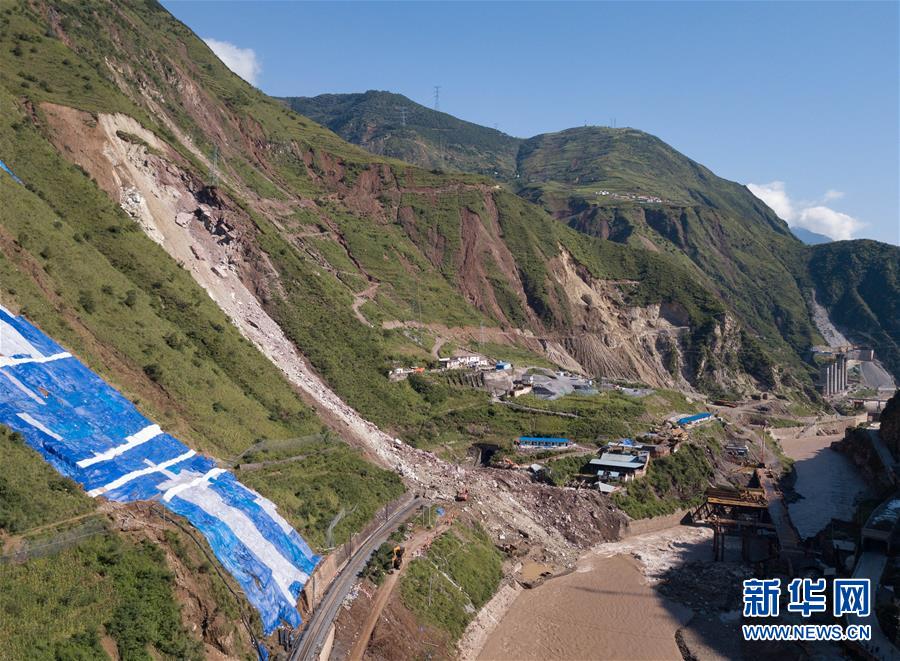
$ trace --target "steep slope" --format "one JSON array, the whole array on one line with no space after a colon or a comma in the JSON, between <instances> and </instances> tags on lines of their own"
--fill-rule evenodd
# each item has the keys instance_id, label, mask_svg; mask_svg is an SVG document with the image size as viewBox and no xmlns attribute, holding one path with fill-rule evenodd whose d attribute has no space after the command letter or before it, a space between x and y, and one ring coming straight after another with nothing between
<instances>
[{"instance_id":1,"label":"steep slope","mask_svg":"<svg viewBox=\"0 0 900 661\"><path fill-rule=\"evenodd\" d=\"M900 248L870 240L842 241L811 247L809 251L808 268L818 301L826 308L830 317L852 342L875 347L878 356L887 369L900 379Z\"/></svg>"},{"instance_id":2,"label":"steep slope","mask_svg":"<svg viewBox=\"0 0 900 661\"><path fill-rule=\"evenodd\" d=\"M668 273L660 282L697 282L699 277L667 256L579 237L485 180L465 175L441 176L368 155L260 94L226 71L203 44L157 9L137 5L119 13L99 4L92 13L69 8L59 39L72 45L107 76L90 93L71 81L65 66L42 72L38 62L36 86L14 73L9 85L29 84L36 117L59 150L85 170L151 234L200 278L208 290L224 287L220 301L252 295L338 391L374 420L414 424L428 407L418 393L387 381L384 374L394 358L426 356L437 335L470 344L483 322L491 339L549 355L567 365L655 383L690 383L718 388L749 387L746 364L763 384L776 382L769 360L748 360L740 324L733 318L686 317L684 300L699 295L642 286L638 297L631 294L632 284L647 269ZM593 315L582 293L563 286L561 272L546 268L568 243L579 247L574 269L588 278L587 263L612 260L593 271L609 282L596 284L593 300L607 299L610 316ZM716 335L727 338L728 352L710 350ZM130 42L118 37L137 24L145 26ZM103 32L94 27L98 16L119 28ZM97 121L66 109L66 102L96 115ZM640 301L644 311L622 309L629 300ZM127 110L126 117L102 112L109 108ZM13 57L8 71L15 72L22 63ZM109 99L96 99L100 84ZM707 309L719 308L706 293ZM411 338L411 325L423 330Z\"/></svg>"},{"instance_id":3,"label":"steep slope","mask_svg":"<svg viewBox=\"0 0 900 661\"><path fill-rule=\"evenodd\" d=\"M541 205L552 215L582 233L663 255L693 273L693 277L714 295L726 300L751 338L766 347L765 353L784 365L800 382L807 380L802 358L816 337L803 296L794 281L799 268L802 272L803 248L783 222L743 186L723 180L654 137L636 130L586 127L537 136L519 143L512 182L521 197ZM357 103L359 95L328 95L329 103L307 105L300 108L315 113L316 118L337 129L364 124L366 111ZM372 148L358 132L344 131L342 136L365 147ZM413 140L423 139L416 127L407 127ZM397 153L399 157L417 162L417 154Z\"/></svg>"},{"instance_id":4,"label":"steep slope","mask_svg":"<svg viewBox=\"0 0 900 661\"><path fill-rule=\"evenodd\" d=\"M654 251L664 250L689 268L696 268L705 285L729 301L745 324L782 359L795 364L817 338L805 301L810 279L806 266L809 254L792 237L814 246L831 240L798 228L791 230L744 187L722 179L651 135L632 129L581 127L519 141L513 169L516 178L497 177L514 183L520 195L545 207L549 212L580 232ZM363 98L390 94L369 92L364 95L327 95L304 100L296 109L333 128L346 139L378 153L362 132L347 129L365 125L370 112ZM888 322L866 313L859 338L868 337L882 353L891 354L894 350L879 329ZM432 165L413 149L397 149L389 154L416 164ZM426 139L417 125L406 126L405 144L417 144ZM481 164L469 165L462 161L456 164L462 170L485 172ZM371 119L372 126L390 121L390 111L384 110L379 120ZM488 140L478 142L484 150L492 148ZM431 117L435 112L421 107L421 114ZM844 251L861 250L857 242ZM845 315L853 314L851 306L842 309ZM508 146L497 153L506 157Z\"/></svg>"},{"instance_id":5,"label":"steep slope","mask_svg":"<svg viewBox=\"0 0 900 661\"><path fill-rule=\"evenodd\" d=\"M391 382L386 373L394 365L430 361L444 343L550 362L583 372L717 392L773 387L785 391L809 385L801 366L775 364L779 346L768 347L697 265L679 252L607 241L556 222L545 211L479 175L433 172L363 151L249 86L225 68L202 41L155 3L36 1L0 13L0 156L25 184L0 172L0 268L3 304L23 312L180 437L232 464L239 477L276 503L283 514L318 550L340 543L404 489L397 472L410 484L451 498L461 474L498 528L514 525L556 553L615 534L621 521L603 495L581 492L571 522L539 508L549 489L518 478L514 488L498 497L496 484L394 440L427 446L430 432L464 410L460 435L523 433L535 415L496 425L497 410L486 393L451 387L445 402L414 382ZM153 528L151 513L115 510L115 526L140 533L165 549L165 561L182 581L189 575L166 529ZM204 641L227 653L241 653L228 636L249 644L250 631L219 636L203 629ZM175 583L182 590L183 622L191 622L192 585ZM585 424L581 433L591 442L609 430ZM55 636L90 636L86 625ZM334 431L365 453L334 441ZM214 595L212 614L227 603ZM13 591L24 577L10 578Z\"/></svg>"},{"instance_id":6,"label":"steep slope","mask_svg":"<svg viewBox=\"0 0 900 661\"><path fill-rule=\"evenodd\" d=\"M618 241L654 247L684 256L706 276L722 297L729 301L744 323L786 360L789 353L804 353L816 336L795 276L802 267L803 246L777 216L743 186L724 180L649 134L631 129L587 127L534 137L522 145L518 161L523 188L521 194L546 206L554 215L580 231Z\"/></svg>"},{"instance_id":7,"label":"steep slope","mask_svg":"<svg viewBox=\"0 0 900 661\"><path fill-rule=\"evenodd\" d=\"M514 177L516 155L520 141L499 131L461 120L453 116L423 106L402 95L381 91L368 91L360 94L325 94L314 97L288 97L284 99L290 108L328 127L344 139L377 154L394 157L427 169L444 169L481 174L505 180Z\"/></svg>"},{"instance_id":8,"label":"steep slope","mask_svg":"<svg viewBox=\"0 0 900 661\"><path fill-rule=\"evenodd\" d=\"M818 245L834 241L829 237L823 234L818 233L799 227L791 227L791 230L794 235L806 245Z\"/></svg>"},{"instance_id":9,"label":"steep slope","mask_svg":"<svg viewBox=\"0 0 900 661\"><path fill-rule=\"evenodd\" d=\"M267 439L294 440L318 466L315 472L297 470L292 493L259 487L303 533L320 545L329 523L343 506L352 511L333 532L339 542L368 520L375 510L403 489L396 476L373 467L348 446L327 441L326 428L273 365L244 339L188 273L153 242L94 181L61 157L43 132L42 111L29 99L30 76L44 93L94 108L125 109L141 117L143 113L115 90L103 75L59 40L48 36L49 25L43 17L23 7L5 8L0 18L3 63L0 67L0 152L25 185L0 171L0 302L39 324L167 429L226 462ZM6 619L1 633L7 653L19 657L17 644L35 645L35 631L43 650L76 650L110 644L125 658L151 648L166 656L195 657L193 638L201 637L211 654L252 655L251 633L259 634L258 623L236 585L217 571L209 553L176 525L161 520L150 510L130 506L100 509L89 530L50 510L12 522L5 518L0 531L4 552L19 549L24 566L0 572L5 613L34 601L49 606ZM5 483L0 492L0 512L14 512L24 500L52 501L61 490L59 479L30 482L24 492ZM23 450L16 465L5 450L4 475L12 478L19 467L40 465L36 454ZM81 615L60 626L53 602L77 599ZM335 488L347 470L357 475L357 489L338 494ZM318 497L298 510L295 493L315 492ZM98 642L100 624L110 635ZM62 555L41 559L48 550ZM23 73L13 83L6 74Z\"/></svg>"}]
</instances>

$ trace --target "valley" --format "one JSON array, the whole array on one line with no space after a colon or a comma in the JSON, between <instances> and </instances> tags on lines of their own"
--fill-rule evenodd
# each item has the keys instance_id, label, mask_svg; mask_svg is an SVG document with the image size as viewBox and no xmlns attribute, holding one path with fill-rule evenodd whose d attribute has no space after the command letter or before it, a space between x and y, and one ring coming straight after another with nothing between
<instances>
[{"instance_id":1,"label":"valley","mask_svg":"<svg viewBox=\"0 0 900 661\"><path fill-rule=\"evenodd\" d=\"M741 577L859 572L864 522L894 491L897 356L898 248L865 239L804 246L762 201L642 130L587 126L521 140L381 92L277 100L230 71L203 40L156 2L25 0L0 4L0 421L0 605L13 616L0 625L1 658L270 658L274 659L527 658L701 658L753 656L748 645L717 647L739 624ZM881 593L878 615L889 637L896 635L896 604ZM887 550L880 582L892 586L900 570Z\"/></svg>"}]
</instances>

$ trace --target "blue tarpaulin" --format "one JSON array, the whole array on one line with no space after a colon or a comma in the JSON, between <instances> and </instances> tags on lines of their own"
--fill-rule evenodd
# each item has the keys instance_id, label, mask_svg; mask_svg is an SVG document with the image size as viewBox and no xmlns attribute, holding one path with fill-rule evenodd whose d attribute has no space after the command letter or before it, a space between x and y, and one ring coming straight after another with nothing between
<instances>
[{"instance_id":1,"label":"blue tarpaulin","mask_svg":"<svg viewBox=\"0 0 900 661\"><path fill-rule=\"evenodd\" d=\"M302 538L278 513L274 504L240 483L231 472L218 467L213 459L196 453L143 416L133 404L34 326L0 307L0 422L20 433L28 444L62 474L81 484L90 496L121 502L156 500L171 511L184 517L205 536L216 556L243 589L250 603L259 611L267 635L283 622L296 627L301 623L295 602L319 559Z\"/></svg>"},{"instance_id":2,"label":"blue tarpaulin","mask_svg":"<svg viewBox=\"0 0 900 661\"><path fill-rule=\"evenodd\" d=\"M13 179L15 181L20 184L23 184L22 180L12 172L12 170L0 159L0 169L8 173Z\"/></svg>"}]
</instances>

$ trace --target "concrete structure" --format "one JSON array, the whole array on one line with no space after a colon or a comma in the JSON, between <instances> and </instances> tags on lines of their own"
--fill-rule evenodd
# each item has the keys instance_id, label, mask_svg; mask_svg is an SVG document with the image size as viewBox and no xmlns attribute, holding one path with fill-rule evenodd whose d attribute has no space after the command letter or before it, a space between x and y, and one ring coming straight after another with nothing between
<instances>
[{"instance_id":1,"label":"concrete structure","mask_svg":"<svg viewBox=\"0 0 900 661\"><path fill-rule=\"evenodd\" d=\"M842 352L833 354L835 358L830 362L825 364L820 367L819 385L822 393L825 397L837 395L847 390L848 386L848 367L847 354Z\"/></svg>"},{"instance_id":2,"label":"concrete structure","mask_svg":"<svg viewBox=\"0 0 900 661\"><path fill-rule=\"evenodd\" d=\"M879 550L889 553L900 536L900 498L892 498L885 501L874 510L861 532L862 546L864 550Z\"/></svg>"},{"instance_id":3,"label":"concrete structure","mask_svg":"<svg viewBox=\"0 0 900 661\"><path fill-rule=\"evenodd\" d=\"M518 384L513 387L510 393L513 397L519 397L531 393L533 388L532 384Z\"/></svg>"}]
</instances>

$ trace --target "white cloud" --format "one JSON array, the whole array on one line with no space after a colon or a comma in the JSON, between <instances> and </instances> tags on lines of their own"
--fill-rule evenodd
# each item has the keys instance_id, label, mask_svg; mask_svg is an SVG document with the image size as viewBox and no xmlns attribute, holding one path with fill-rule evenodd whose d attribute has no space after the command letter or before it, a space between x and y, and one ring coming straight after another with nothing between
<instances>
[{"instance_id":1,"label":"white cloud","mask_svg":"<svg viewBox=\"0 0 900 661\"><path fill-rule=\"evenodd\" d=\"M203 38L205 42L230 70L248 82L255 85L262 70L261 64L254 50L250 48L241 48L229 42L217 40L212 38Z\"/></svg>"},{"instance_id":2,"label":"white cloud","mask_svg":"<svg viewBox=\"0 0 900 661\"><path fill-rule=\"evenodd\" d=\"M825 206L814 206L803 209L793 224L828 236L836 240L842 240L851 239L856 232L865 227L865 223L847 214L837 211Z\"/></svg>"},{"instance_id":3,"label":"white cloud","mask_svg":"<svg viewBox=\"0 0 900 661\"><path fill-rule=\"evenodd\" d=\"M753 194L764 202L783 220L790 221L795 217L795 213L791 200L787 194L784 182L778 181L774 181L767 184L760 184L748 183L747 187Z\"/></svg>"},{"instance_id":4,"label":"white cloud","mask_svg":"<svg viewBox=\"0 0 900 661\"><path fill-rule=\"evenodd\" d=\"M778 216L794 227L800 227L826 235L835 240L852 239L854 234L866 226L864 222L849 215L835 210L822 204L792 201L786 190L784 182L774 181L766 184L747 184L748 189L757 197L767 204ZM842 191L828 190L824 196L824 201L839 199L845 195Z\"/></svg>"}]
</instances>

